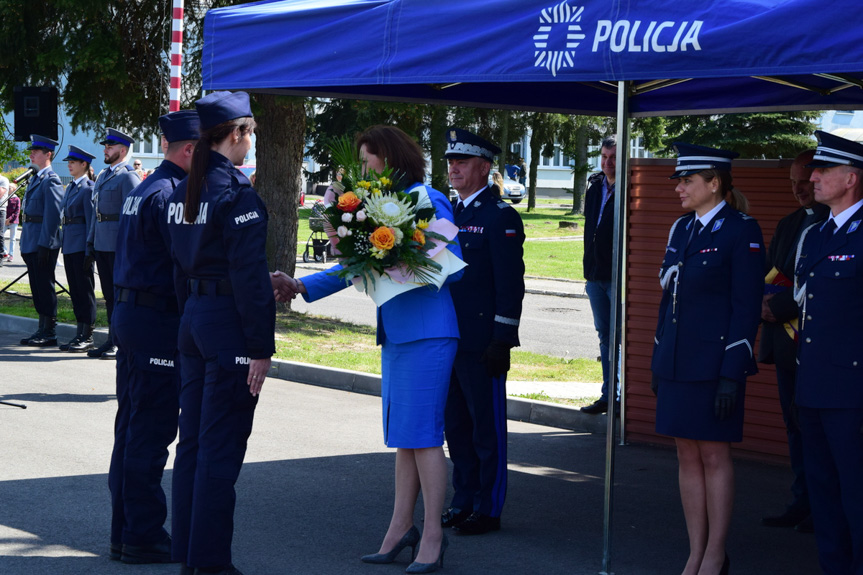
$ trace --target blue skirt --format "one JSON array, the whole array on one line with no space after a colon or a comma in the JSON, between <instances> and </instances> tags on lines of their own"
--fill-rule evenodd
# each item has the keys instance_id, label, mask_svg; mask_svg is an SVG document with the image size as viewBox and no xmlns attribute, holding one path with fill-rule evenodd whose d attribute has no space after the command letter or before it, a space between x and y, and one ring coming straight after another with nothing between
<instances>
[{"instance_id":1,"label":"blue skirt","mask_svg":"<svg viewBox=\"0 0 863 575\"><path fill-rule=\"evenodd\" d=\"M386 340L382 348L382 401L384 441L388 447L401 448L424 448L442 446L444 441L444 412L453 363L458 343L457 338L433 338L399 344Z\"/></svg>"},{"instance_id":2,"label":"blue skirt","mask_svg":"<svg viewBox=\"0 0 863 575\"><path fill-rule=\"evenodd\" d=\"M745 381L738 389L736 405L730 417L722 422L715 417L715 398L718 380L687 382L682 382L660 378L658 392L656 414L656 433L686 439L708 441L731 442L742 442L745 389Z\"/></svg>"}]
</instances>

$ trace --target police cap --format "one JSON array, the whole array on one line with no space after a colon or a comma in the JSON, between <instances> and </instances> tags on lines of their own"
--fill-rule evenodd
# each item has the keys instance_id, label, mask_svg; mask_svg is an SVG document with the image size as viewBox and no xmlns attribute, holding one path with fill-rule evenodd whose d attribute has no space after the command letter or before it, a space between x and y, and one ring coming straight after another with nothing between
<instances>
[{"instance_id":1,"label":"police cap","mask_svg":"<svg viewBox=\"0 0 863 575\"><path fill-rule=\"evenodd\" d=\"M448 159L463 159L473 157L479 157L487 160L492 161L495 155L501 153L501 149L483 138L466 130L453 127L449 127L446 135L447 143L447 149L444 157Z\"/></svg>"},{"instance_id":2,"label":"police cap","mask_svg":"<svg viewBox=\"0 0 863 575\"><path fill-rule=\"evenodd\" d=\"M96 156L78 147L73 145L68 145L68 151L67 155L62 161L76 160L91 163Z\"/></svg>"},{"instance_id":3,"label":"police cap","mask_svg":"<svg viewBox=\"0 0 863 575\"><path fill-rule=\"evenodd\" d=\"M674 142L674 148L678 154L676 170L669 179L675 179L695 174L701 171L715 169L730 172L732 160L740 155L736 152L679 142Z\"/></svg>"},{"instance_id":4,"label":"police cap","mask_svg":"<svg viewBox=\"0 0 863 575\"><path fill-rule=\"evenodd\" d=\"M810 168L829 167L841 165L846 165L863 169L863 144L843 138L839 136L822 131L816 131L815 134L819 142L812 162L805 166Z\"/></svg>"},{"instance_id":5,"label":"police cap","mask_svg":"<svg viewBox=\"0 0 863 575\"><path fill-rule=\"evenodd\" d=\"M198 114L195 110L181 110L164 115L159 118L159 125L163 135L169 143L190 140L198 140L200 137L200 122Z\"/></svg>"},{"instance_id":6,"label":"police cap","mask_svg":"<svg viewBox=\"0 0 863 575\"><path fill-rule=\"evenodd\" d=\"M55 140L42 136L33 134L30 136L31 144L27 149L30 150L39 149L53 152L59 144L59 142Z\"/></svg>"},{"instance_id":7,"label":"police cap","mask_svg":"<svg viewBox=\"0 0 863 575\"><path fill-rule=\"evenodd\" d=\"M254 117L251 111L249 95L242 91L233 92L223 91L217 91L211 93L195 102L195 106L199 116L202 131L208 130L220 124L234 119L246 117Z\"/></svg>"},{"instance_id":8,"label":"police cap","mask_svg":"<svg viewBox=\"0 0 863 575\"><path fill-rule=\"evenodd\" d=\"M122 145L127 147L131 147L135 140L130 136L114 128L106 128L106 134L105 139L98 143L102 145Z\"/></svg>"}]
</instances>

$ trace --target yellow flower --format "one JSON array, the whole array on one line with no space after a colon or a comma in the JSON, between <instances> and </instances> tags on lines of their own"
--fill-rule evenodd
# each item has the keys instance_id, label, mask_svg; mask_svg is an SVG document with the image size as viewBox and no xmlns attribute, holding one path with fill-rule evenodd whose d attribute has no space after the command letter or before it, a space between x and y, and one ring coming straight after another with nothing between
<instances>
[{"instance_id":1,"label":"yellow flower","mask_svg":"<svg viewBox=\"0 0 863 575\"><path fill-rule=\"evenodd\" d=\"M395 244L395 235L390 227L380 226L370 235L369 240L372 244L372 245L380 250L389 250L393 248Z\"/></svg>"},{"instance_id":2,"label":"yellow flower","mask_svg":"<svg viewBox=\"0 0 863 575\"><path fill-rule=\"evenodd\" d=\"M380 196L381 195L381 191L379 188L375 188L371 190L372 195L376 196Z\"/></svg>"},{"instance_id":3,"label":"yellow flower","mask_svg":"<svg viewBox=\"0 0 863 575\"><path fill-rule=\"evenodd\" d=\"M429 221L425 219L421 219L416 222L416 228L423 230L428 228L429 226Z\"/></svg>"},{"instance_id":4,"label":"yellow flower","mask_svg":"<svg viewBox=\"0 0 863 575\"><path fill-rule=\"evenodd\" d=\"M338 202L338 210L345 212L351 212L355 210L361 204L361 200L352 192L346 192L339 197Z\"/></svg>"},{"instance_id":5,"label":"yellow flower","mask_svg":"<svg viewBox=\"0 0 863 575\"><path fill-rule=\"evenodd\" d=\"M380 185L383 187L389 187L392 183L392 181L385 177L381 177L380 180Z\"/></svg>"},{"instance_id":6,"label":"yellow flower","mask_svg":"<svg viewBox=\"0 0 863 575\"><path fill-rule=\"evenodd\" d=\"M418 228L414 230L412 239L416 242L422 247L425 243L425 235L422 230L423 229Z\"/></svg>"},{"instance_id":7,"label":"yellow flower","mask_svg":"<svg viewBox=\"0 0 863 575\"><path fill-rule=\"evenodd\" d=\"M357 187L368 189L371 187L371 183L368 181L362 180L356 183Z\"/></svg>"}]
</instances>

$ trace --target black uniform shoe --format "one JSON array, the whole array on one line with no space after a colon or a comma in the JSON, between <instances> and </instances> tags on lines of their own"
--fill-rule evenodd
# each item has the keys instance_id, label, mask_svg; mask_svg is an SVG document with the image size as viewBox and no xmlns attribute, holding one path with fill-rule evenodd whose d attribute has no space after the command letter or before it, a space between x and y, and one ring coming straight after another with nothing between
<instances>
[{"instance_id":1,"label":"black uniform shoe","mask_svg":"<svg viewBox=\"0 0 863 575\"><path fill-rule=\"evenodd\" d=\"M116 349L113 345L110 335L109 335L108 339L100 346L90 350L87 353L88 357L95 358L101 358L104 353L108 351L112 348Z\"/></svg>"},{"instance_id":2,"label":"black uniform shoe","mask_svg":"<svg viewBox=\"0 0 863 575\"><path fill-rule=\"evenodd\" d=\"M115 543L111 542L109 549L109 559L116 561L120 561L122 553L122 543Z\"/></svg>"},{"instance_id":3,"label":"black uniform shoe","mask_svg":"<svg viewBox=\"0 0 863 575\"><path fill-rule=\"evenodd\" d=\"M117 346L112 345L101 354L100 359L106 359L111 360L116 359L117 351Z\"/></svg>"},{"instance_id":4,"label":"black uniform shoe","mask_svg":"<svg viewBox=\"0 0 863 575\"><path fill-rule=\"evenodd\" d=\"M598 400L590 405L581 408L580 410L582 413L593 414L598 414L607 413L608 409L608 402L604 400Z\"/></svg>"},{"instance_id":5,"label":"black uniform shoe","mask_svg":"<svg viewBox=\"0 0 863 575\"><path fill-rule=\"evenodd\" d=\"M67 350L72 353L80 353L88 351L95 347L92 335L95 326L86 324L80 324L83 328L80 336L78 336L77 341L71 342L70 343Z\"/></svg>"},{"instance_id":6,"label":"black uniform shoe","mask_svg":"<svg viewBox=\"0 0 863 575\"><path fill-rule=\"evenodd\" d=\"M803 520L794 527L795 531L809 534L814 533L814 525L813 520L811 515Z\"/></svg>"},{"instance_id":7,"label":"black uniform shoe","mask_svg":"<svg viewBox=\"0 0 863 575\"><path fill-rule=\"evenodd\" d=\"M479 535L487 533L491 531L500 531L500 518L483 515L473 512L468 519L453 527L453 531L460 535Z\"/></svg>"},{"instance_id":8,"label":"black uniform shoe","mask_svg":"<svg viewBox=\"0 0 863 575\"><path fill-rule=\"evenodd\" d=\"M37 330L29 336L25 337L20 340L20 345L30 345L30 340L41 337L44 330L45 324L45 316L39 315L39 322Z\"/></svg>"},{"instance_id":9,"label":"black uniform shoe","mask_svg":"<svg viewBox=\"0 0 863 575\"><path fill-rule=\"evenodd\" d=\"M122 544L121 562L130 564L172 563L171 554L171 539L168 537L162 541L154 544L141 546L134 546L126 544Z\"/></svg>"},{"instance_id":10,"label":"black uniform shoe","mask_svg":"<svg viewBox=\"0 0 863 575\"><path fill-rule=\"evenodd\" d=\"M41 334L30 339L26 345L37 347L52 347L57 346L56 330L57 318L46 316L44 319L44 326Z\"/></svg>"},{"instance_id":11,"label":"black uniform shoe","mask_svg":"<svg viewBox=\"0 0 863 575\"><path fill-rule=\"evenodd\" d=\"M802 521L810 515L787 511L778 516L763 517L761 520L762 525L767 527L788 528L792 528L798 525Z\"/></svg>"},{"instance_id":12,"label":"black uniform shoe","mask_svg":"<svg viewBox=\"0 0 863 575\"><path fill-rule=\"evenodd\" d=\"M466 520L471 516L472 512L468 510L459 511L453 508L449 508L441 515L441 524L443 528L448 528L459 524Z\"/></svg>"}]
</instances>

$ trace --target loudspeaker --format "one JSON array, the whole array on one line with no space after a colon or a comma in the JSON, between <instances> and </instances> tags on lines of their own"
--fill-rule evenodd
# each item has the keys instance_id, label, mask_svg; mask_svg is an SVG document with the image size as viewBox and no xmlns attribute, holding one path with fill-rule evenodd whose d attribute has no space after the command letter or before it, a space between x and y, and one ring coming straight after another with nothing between
<instances>
[{"instance_id":1,"label":"loudspeaker","mask_svg":"<svg viewBox=\"0 0 863 575\"><path fill-rule=\"evenodd\" d=\"M25 87L19 86L13 88L14 98L14 141L30 141L30 134L38 134L58 141L58 90L54 87L45 86L37 87Z\"/></svg>"}]
</instances>

